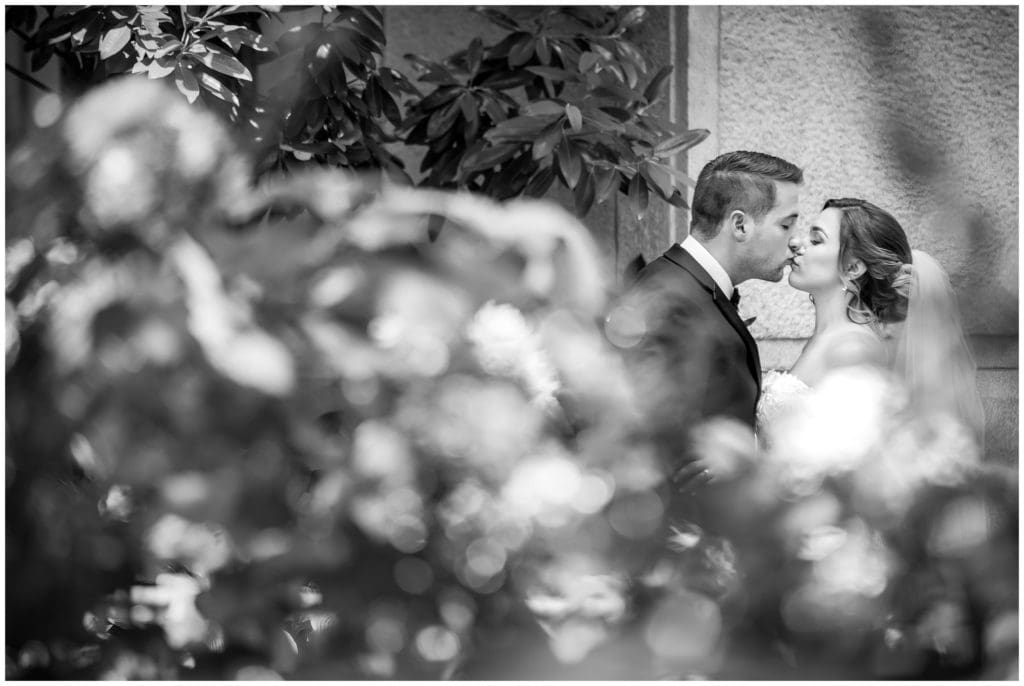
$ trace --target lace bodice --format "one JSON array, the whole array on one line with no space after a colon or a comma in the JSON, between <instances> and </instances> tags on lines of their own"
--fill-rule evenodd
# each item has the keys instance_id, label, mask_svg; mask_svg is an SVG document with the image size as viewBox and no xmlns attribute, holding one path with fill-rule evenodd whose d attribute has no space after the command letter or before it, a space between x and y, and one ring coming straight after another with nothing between
<instances>
[{"instance_id":1,"label":"lace bodice","mask_svg":"<svg viewBox=\"0 0 1024 686\"><path fill-rule=\"evenodd\" d=\"M756 414L756 431L760 440L765 443L770 433L769 429L782 414L788 411L792 411L795 405L811 391L810 387L800 379L789 372L772 370L765 374L762 381L762 391L758 404Z\"/></svg>"}]
</instances>

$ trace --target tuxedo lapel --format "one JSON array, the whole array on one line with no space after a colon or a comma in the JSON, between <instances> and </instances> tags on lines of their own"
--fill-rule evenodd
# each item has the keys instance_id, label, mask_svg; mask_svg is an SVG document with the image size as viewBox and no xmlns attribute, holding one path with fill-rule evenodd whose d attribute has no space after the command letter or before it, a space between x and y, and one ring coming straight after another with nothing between
<instances>
[{"instance_id":1,"label":"tuxedo lapel","mask_svg":"<svg viewBox=\"0 0 1024 686\"><path fill-rule=\"evenodd\" d=\"M757 346L747 327L740 317L736 308L729 300L713 279L692 256L678 245L674 245L664 255L668 260L689 273L708 291L720 312L741 337L747 352L747 362L749 369L757 384L759 396L761 388L761 374L759 354Z\"/></svg>"}]
</instances>

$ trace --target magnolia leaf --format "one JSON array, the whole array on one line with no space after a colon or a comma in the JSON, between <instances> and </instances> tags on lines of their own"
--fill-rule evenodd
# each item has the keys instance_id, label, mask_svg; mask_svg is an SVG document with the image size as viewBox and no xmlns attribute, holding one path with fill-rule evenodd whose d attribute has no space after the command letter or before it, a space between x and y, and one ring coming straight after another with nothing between
<instances>
[{"instance_id":1,"label":"magnolia leaf","mask_svg":"<svg viewBox=\"0 0 1024 686\"><path fill-rule=\"evenodd\" d=\"M581 131L583 122L582 115L578 107L572 104L565 104L565 112L573 132L578 133Z\"/></svg>"},{"instance_id":2,"label":"magnolia leaf","mask_svg":"<svg viewBox=\"0 0 1024 686\"><path fill-rule=\"evenodd\" d=\"M616 169L609 165L601 164L594 166L593 172L597 202L602 203L607 199L618 186L618 173Z\"/></svg>"},{"instance_id":3,"label":"magnolia leaf","mask_svg":"<svg viewBox=\"0 0 1024 686\"><path fill-rule=\"evenodd\" d=\"M527 71L553 81L563 82L579 82L579 76L566 70L552 67L534 66L529 66L525 68Z\"/></svg>"},{"instance_id":4,"label":"magnolia leaf","mask_svg":"<svg viewBox=\"0 0 1024 686\"><path fill-rule=\"evenodd\" d=\"M532 150L532 159L539 160L550 155L559 141L562 135L561 127L557 122L546 127L533 143Z\"/></svg>"},{"instance_id":5,"label":"magnolia leaf","mask_svg":"<svg viewBox=\"0 0 1024 686\"><path fill-rule=\"evenodd\" d=\"M132 34L131 29L127 26L119 26L105 33L100 40L99 53L101 59L106 59L118 53L127 45L131 38Z\"/></svg>"},{"instance_id":6,"label":"magnolia leaf","mask_svg":"<svg viewBox=\"0 0 1024 686\"><path fill-rule=\"evenodd\" d=\"M161 64L161 60L155 60L149 64L147 70L149 79L157 79L165 77L172 73L175 69L173 59L170 64Z\"/></svg>"},{"instance_id":7,"label":"magnolia leaf","mask_svg":"<svg viewBox=\"0 0 1024 686\"><path fill-rule=\"evenodd\" d=\"M672 73L672 66L670 65L658 70L657 72L644 89L643 94L644 98L648 103L657 101L663 94L664 87L669 78Z\"/></svg>"},{"instance_id":8,"label":"magnolia leaf","mask_svg":"<svg viewBox=\"0 0 1024 686\"><path fill-rule=\"evenodd\" d=\"M653 164L649 161L645 160L640 164L640 170L643 175L659 193L664 199L668 200L672 195L675 190L672 177L662 166Z\"/></svg>"},{"instance_id":9,"label":"magnolia leaf","mask_svg":"<svg viewBox=\"0 0 1024 686\"><path fill-rule=\"evenodd\" d=\"M552 100L538 100L540 101L530 102L523 106L522 111L524 115L534 116L555 115L560 116L565 113L565 105Z\"/></svg>"},{"instance_id":10,"label":"magnolia leaf","mask_svg":"<svg viewBox=\"0 0 1024 686\"><path fill-rule=\"evenodd\" d=\"M529 181L523 190L523 194L532 197L541 197L546 193L553 183L555 176L555 170L553 165L549 165L538 170Z\"/></svg>"},{"instance_id":11,"label":"magnolia leaf","mask_svg":"<svg viewBox=\"0 0 1024 686\"><path fill-rule=\"evenodd\" d=\"M485 134L488 139L495 142L502 141L532 141L542 129L553 122L558 117L550 116L521 116L503 121Z\"/></svg>"},{"instance_id":12,"label":"magnolia leaf","mask_svg":"<svg viewBox=\"0 0 1024 686\"><path fill-rule=\"evenodd\" d=\"M466 58L467 68L470 73L474 73L479 69L483 54L483 46L481 38L477 37L470 44L466 52Z\"/></svg>"},{"instance_id":13,"label":"magnolia leaf","mask_svg":"<svg viewBox=\"0 0 1024 686\"><path fill-rule=\"evenodd\" d=\"M683 172L671 166L650 160L649 164L668 174L669 174L681 182L693 187L696 185L696 181Z\"/></svg>"},{"instance_id":14,"label":"magnolia leaf","mask_svg":"<svg viewBox=\"0 0 1024 686\"><path fill-rule=\"evenodd\" d=\"M633 215L638 221L642 219L646 211L649 199L649 190L638 172L631 180L629 186L629 197L630 207Z\"/></svg>"},{"instance_id":15,"label":"magnolia leaf","mask_svg":"<svg viewBox=\"0 0 1024 686\"><path fill-rule=\"evenodd\" d=\"M709 136L711 132L706 129L695 129L683 133L660 142L655 146L654 151L659 158L663 158L668 157L693 147L701 142Z\"/></svg>"},{"instance_id":16,"label":"magnolia leaf","mask_svg":"<svg viewBox=\"0 0 1024 686\"><path fill-rule=\"evenodd\" d=\"M210 74L202 71L201 70L198 74L199 84L218 98L236 106L240 104L239 100L236 94L229 89L222 83Z\"/></svg>"},{"instance_id":17,"label":"magnolia leaf","mask_svg":"<svg viewBox=\"0 0 1024 686\"><path fill-rule=\"evenodd\" d=\"M160 58L181 47L182 45L180 40L173 38L165 43L158 49L154 52L153 57L156 58Z\"/></svg>"},{"instance_id":18,"label":"magnolia leaf","mask_svg":"<svg viewBox=\"0 0 1024 686\"><path fill-rule=\"evenodd\" d=\"M175 69L175 83L179 91L184 95L190 104L195 102L199 95L199 85L191 70L183 64L179 63Z\"/></svg>"},{"instance_id":19,"label":"magnolia leaf","mask_svg":"<svg viewBox=\"0 0 1024 686\"><path fill-rule=\"evenodd\" d=\"M213 70L232 77L248 81L252 81L252 76L248 69L235 57L222 52L210 45L210 51L200 57L203 64Z\"/></svg>"},{"instance_id":20,"label":"magnolia leaf","mask_svg":"<svg viewBox=\"0 0 1024 686\"><path fill-rule=\"evenodd\" d=\"M532 35L524 33L510 50L508 57L508 62L511 67L518 67L524 65L530 60L534 53L535 49L535 41Z\"/></svg>"},{"instance_id":21,"label":"magnolia leaf","mask_svg":"<svg viewBox=\"0 0 1024 686\"><path fill-rule=\"evenodd\" d=\"M505 29L513 31L517 31L521 30L520 25L510 16L500 11L489 8L477 8L476 11L486 17L495 24Z\"/></svg>"},{"instance_id":22,"label":"magnolia leaf","mask_svg":"<svg viewBox=\"0 0 1024 686\"><path fill-rule=\"evenodd\" d=\"M579 71L585 73L591 69L600 61L600 57L596 53L589 51L581 53L578 64Z\"/></svg>"},{"instance_id":23,"label":"magnolia leaf","mask_svg":"<svg viewBox=\"0 0 1024 686\"><path fill-rule=\"evenodd\" d=\"M581 176L574 193L574 208L577 216L582 217L586 215L594 204L596 191L595 177L584 168L581 172Z\"/></svg>"},{"instance_id":24,"label":"magnolia leaf","mask_svg":"<svg viewBox=\"0 0 1024 686\"><path fill-rule=\"evenodd\" d=\"M571 140L563 136L557 151L557 156L559 167L565 181L569 188L574 189L579 181L582 169L582 160L579 154L576 150Z\"/></svg>"}]
</instances>

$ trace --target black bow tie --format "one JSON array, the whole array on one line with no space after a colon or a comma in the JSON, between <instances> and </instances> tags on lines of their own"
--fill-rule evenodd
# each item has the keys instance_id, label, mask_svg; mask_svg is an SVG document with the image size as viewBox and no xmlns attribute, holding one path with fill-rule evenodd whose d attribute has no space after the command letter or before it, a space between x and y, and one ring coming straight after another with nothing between
<instances>
[{"instance_id":1,"label":"black bow tie","mask_svg":"<svg viewBox=\"0 0 1024 686\"><path fill-rule=\"evenodd\" d=\"M732 303L734 307L738 307L740 300L740 294L738 288L734 288L733 292L730 298L730 302Z\"/></svg>"}]
</instances>

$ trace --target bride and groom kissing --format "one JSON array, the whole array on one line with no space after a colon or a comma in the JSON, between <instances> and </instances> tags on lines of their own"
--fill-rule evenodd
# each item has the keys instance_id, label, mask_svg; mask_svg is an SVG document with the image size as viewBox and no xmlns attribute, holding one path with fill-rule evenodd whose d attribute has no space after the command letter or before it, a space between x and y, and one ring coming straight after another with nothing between
<instances>
[{"instance_id":1,"label":"bride and groom kissing","mask_svg":"<svg viewBox=\"0 0 1024 686\"><path fill-rule=\"evenodd\" d=\"M758 152L737 151L723 154L704 166L694 189L689 236L644 267L607 319L606 331L623 351L634 378L648 427L672 457L673 480L679 492L692 492L715 476L695 447L689 429L713 419L728 418L755 431L763 449L774 418L800 406L787 400L809 392L837 370L863 367L887 371L902 382L912 402L925 411L945 412L966 425L980 439L984 420L974 378L975 368L961 329L954 290L941 266L927 254L911 248L905 230L891 214L864 199L829 199L804 231L797 226L802 170L788 161ZM763 375L757 345L738 312L738 285L750 279L780 282L789 266L788 285L807 293L814 309L814 331L791 370Z\"/></svg>"}]
</instances>

